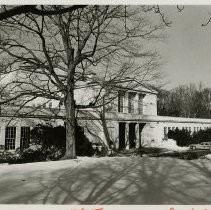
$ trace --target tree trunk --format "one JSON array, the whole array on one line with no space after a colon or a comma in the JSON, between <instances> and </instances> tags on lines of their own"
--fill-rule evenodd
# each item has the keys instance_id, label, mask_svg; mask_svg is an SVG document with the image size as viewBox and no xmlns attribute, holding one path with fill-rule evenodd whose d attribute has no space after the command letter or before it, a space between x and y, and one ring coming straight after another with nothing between
<instances>
[{"instance_id":1,"label":"tree trunk","mask_svg":"<svg viewBox=\"0 0 211 210\"><path fill-rule=\"evenodd\" d=\"M105 138L108 148L110 148L110 147L113 142L111 141L107 126L105 116L102 114L100 114L100 116L102 124L103 130L105 137Z\"/></svg>"},{"instance_id":2,"label":"tree trunk","mask_svg":"<svg viewBox=\"0 0 211 210\"><path fill-rule=\"evenodd\" d=\"M66 115L66 150L65 154L64 159L72 159L76 158L76 154L75 141L76 141L75 136L76 123L75 112L74 95L73 89L70 86L72 85L68 85L68 89L65 103Z\"/></svg>"},{"instance_id":3,"label":"tree trunk","mask_svg":"<svg viewBox=\"0 0 211 210\"><path fill-rule=\"evenodd\" d=\"M105 109L106 111L105 103L105 99L103 96L103 103L102 112L100 113L100 117L102 124L103 130L105 137L106 142L108 147L108 149L110 149L113 143L113 142L110 137L108 130L106 121L105 116ZM114 144L112 148L113 150L114 148Z\"/></svg>"}]
</instances>

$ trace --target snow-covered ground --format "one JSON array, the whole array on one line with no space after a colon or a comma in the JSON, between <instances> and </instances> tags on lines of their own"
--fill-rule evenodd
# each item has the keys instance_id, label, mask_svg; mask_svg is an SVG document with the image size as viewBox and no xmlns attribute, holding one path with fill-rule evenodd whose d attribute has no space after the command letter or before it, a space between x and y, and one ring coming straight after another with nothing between
<instances>
[{"instance_id":1,"label":"snow-covered ground","mask_svg":"<svg viewBox=\"0 0 211 210\"><path fill-rule=\"evenodd\" d=\"M77 160L68 160L51 162L33 163L14 165L0 165L0 203L3 204L108 204L191 204L211 204L211 160L205 159L194 160L190 161L171 158L127 157L107 158L80 158Z\"/></svg>"},{"instance_id":2,"label":"snow-covered ground","mask_svg":"<svg viewBox=\"0 0 211 210\"><path fill-rule=\"evenodd\" d=\"M162 141L162 143L156 147L163 148L164 148L174 151L186 151L190 148L188 147L183 147L177 146L176 141L172 139L170 139Z\"/></svg>"}]
</instances>

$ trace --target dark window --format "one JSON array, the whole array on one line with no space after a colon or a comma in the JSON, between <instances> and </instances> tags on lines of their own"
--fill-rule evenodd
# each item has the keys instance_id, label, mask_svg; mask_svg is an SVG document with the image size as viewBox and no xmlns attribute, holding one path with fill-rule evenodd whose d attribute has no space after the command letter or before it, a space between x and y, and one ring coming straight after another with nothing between
<instances>
[{"instance_id":1,"label":"dark window","mask_svg":"<svg viewBox=\"0 0 211 210\"><path fill-rule=\"evenodd\" d=\"M20 148L23 149L27 148L29 147L30 135L30 127L21 127L21 131L20 144Z\"/></svg>"},{"instance_id":2,"label":"dark window","mask_svg":"<svg viewBox=\"0 0 211 210\"><path fill-rule=\"evenodd\" d=\"M16 131L16 127L6 127L5 138L5 150L14 150L15 148Z\"/></svg>"},{"instance_id":3,"label":"dark window","mask_svg":"<svg viewBox=\"0 0 211 210\"><path fill-rule=\"evenodd\" d=\"M138 114L143 114L143 101L144 95L140 94L139 93L138 104Z\"/></svg>"},{"instance_id":4,"label":"dark window","mask_svg":"<svg viewBox=\"0 0 211 210\"><path fill-rule=\"evenodd\" d=\"M135 99L134 101L135 97L135 93L128 93L128 113L134 113L134 107Z\"/></svg>"}]
</instances>

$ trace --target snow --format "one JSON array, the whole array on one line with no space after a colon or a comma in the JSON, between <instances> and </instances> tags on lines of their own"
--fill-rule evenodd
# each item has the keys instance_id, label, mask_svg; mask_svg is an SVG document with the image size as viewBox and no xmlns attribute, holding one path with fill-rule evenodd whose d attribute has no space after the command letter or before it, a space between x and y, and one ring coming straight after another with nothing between
<instances>
[{"instance_id":1,"label":"snow","mask_svg":"<svg viewBox=\"0 0 211 210\"><path fill-rule=\"evenodd\" d=\"M162 141L163 142L159 145L157 146L160 148L164 148L174 151L186 151L190 148L188 147L181 147L177 145L175 140L171 139L169 139Z\"/></svg>"},{"instance_id":2,"label":"snow","mask_svg":"<svg viewBox=\"0 0 211 210\"><path fill-rule=\"evenodd\" d=\"M108 205L113 204L143 204L187 204L191 205L198 204L211 204L211 163L209 159L187 160L182 160L174 158L130 157L118 157L90 158L86 157L75 160L68 160L10 165L0 165L0 204L79 204L83 205L88 204L104 204Z\"/></svg>"},{"instance_id":3,"label":"snow","mask_svg":"<svg viewBox=\"0 0 211 210\"><path fill-rule=\"evenodd\" d=\"M211 160L211 154L208 154L204 157L207 159Z\"/></svg>"}]
</instances>

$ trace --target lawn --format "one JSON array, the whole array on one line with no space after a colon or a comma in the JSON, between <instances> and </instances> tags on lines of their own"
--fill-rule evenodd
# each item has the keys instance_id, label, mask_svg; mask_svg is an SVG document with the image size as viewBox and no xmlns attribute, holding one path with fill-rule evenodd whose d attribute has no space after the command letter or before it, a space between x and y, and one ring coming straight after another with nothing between
<instances>
[{"instance_id":1,"label":"lawn","mask_svg":"<svg viewBox=\"0 0 211 210\"><path fill-rule=\"evenodd\" d=\"M204 159L190 160L183 160L174 158L160 157L107 157L105 158L80 158L77 160L67 160L51 162L32 163L11 165L0 165L0 204L99 204L103 205L118 204L137 204L141 205L148 204L188 204L192 205L197 204L211 204L211 160Z\"/></svg>"}]
</instances>

